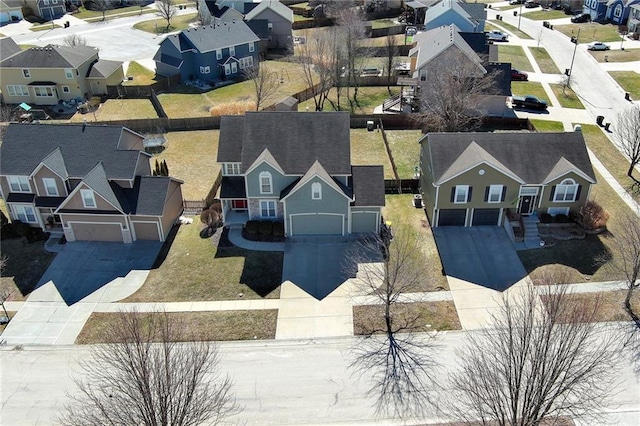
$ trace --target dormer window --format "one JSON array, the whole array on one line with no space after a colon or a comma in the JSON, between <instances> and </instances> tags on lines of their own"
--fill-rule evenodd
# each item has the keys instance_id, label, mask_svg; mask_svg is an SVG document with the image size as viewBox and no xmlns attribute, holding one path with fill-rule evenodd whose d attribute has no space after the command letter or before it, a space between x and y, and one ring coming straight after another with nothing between
<instances>
[{"instance_id":1,"label":"dormer window","mask_svg":"<svg viewBox=\"0 0 640 426\"><path fill-rule=\"evenodd\" d=\"M80 190L82 198L83 204L85 208L95 208L97 207L93 191L89 189L84 189Z\"/></svg>"},{"instance_id":2,"label":"dormer window","mask_svg":"<svg viewBox=\"0 0 640 426\"><path fill-rule=\"evenodd\" d=\"M10 185L11 192L23 192L30 193L31 189L28 180L27 176L8 176L9 185Z\"/></svg>"},{"instance_id":3,"label":"dormer window","mask_svg":"<svg viewBox=\"0 0 640 426\"><path fill-rule=\"evenodd\" d=\"M271 173L267 172L261 172L259 176L260 186L260 193L263 194L270 194L273 192L272 187L272 178Z\"/></svg>"},{"instance_id":4,"label":"dormer window","mask_svg":"<svg viewBox=\"0 0 640 426\"><path fill-rule=\"evenodd\" d=\"M321 200L322 198L322 185L318 182L314 182L311 187L312 195L312 199L315 200Z\"/></svg>"},{"instance_id":5,"label":"dormer window","mask_svg":"<svg viewBox=\"0 0 640 426\"><path fill-rule=\"evenodd\" d=\"M255 46L254 42L250 42L249 45L249 52L254 52L255 50Z\"/></svg>"},{"instance_id":6,"label":"dormer window","mask_svg":"<svg viewBox=\"0 0 640 426\"><path fill-rule=\"evenodd\" d=\"M29 69L22 69L23 77L26 78L31 78L30 71Z\"/></svg>"},{"instance_id":7,"label":"dormer window","mask_svg":"<svg viewBox=\"0 0 640 426\"><path fill-rule=\"evenodd\" d=\"M241 174L240 169L240 163L227 163L223 164L223 174L226 175L239 175Z\"/></svg>"},{"instance_id":8,"label":"dormer window","mask_svg":"<svg viewBox=\"0 0 640 426\"><path fill-rule=\"evenodd\" d=\"M59 194L56 182L54 178L43 178L43 185L45 189L47 196L59 196Z\"/></svg>"}]
</instances>

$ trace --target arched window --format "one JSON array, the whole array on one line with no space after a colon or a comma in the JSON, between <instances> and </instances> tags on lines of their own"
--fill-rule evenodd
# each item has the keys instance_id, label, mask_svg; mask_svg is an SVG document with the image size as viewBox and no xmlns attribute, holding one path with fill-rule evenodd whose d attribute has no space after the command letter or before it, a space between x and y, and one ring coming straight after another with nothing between
<instances>
[{"instance_id":1,"label":"arched window","mask_svg":"<svg viewBox=\"0 0 640 426\"><path fill-rule=\"evenodd\" d=\"M556 186L553 200L556 202L571 202L575 201L578 189L578 185L576 183L573 179L564 179L560 184Z\"/></svg>"},{"instance_id":2,"label":"arched window","mask_svg":"<svg viewBox=\"0 0 640 426\"><path fill-rule=\"evenodd\" d=\"M312 185L312 199L315 200L321 200L322 198L322 187L320 183L315 181Z\"/></svg>"},{"instance_id":3,"label":"arched window","mask_svg":"<svg viewBox=\"0 0 640 426\"><path fill-rule=\"evenodd\" d=\"M264 171L259 174L260 192L262 194L270 194L273 192L272 187L272 177L271 173Z\"/></svg>"},{"instance_id":4,"label":"arched window","mask_svg":"<svg viewBox=\"0 0 640 426\"><path fill-rule=\"evenodd\" d=\"M622 16L622 9L623 11L622 5L618 4L614 9L614 14L613 12L614 17L619 18Z\"/></svg>"}]
</instances>

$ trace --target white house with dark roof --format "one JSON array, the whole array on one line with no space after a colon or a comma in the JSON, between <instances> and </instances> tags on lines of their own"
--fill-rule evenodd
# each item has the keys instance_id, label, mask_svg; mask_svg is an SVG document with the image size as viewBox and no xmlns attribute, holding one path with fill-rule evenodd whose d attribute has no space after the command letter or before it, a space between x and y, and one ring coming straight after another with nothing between
<instances>
[{"instance_id":1,"label":"white house with dark roof","mask_svg":"<svg viewBox=\"0 0 640 426\"><path fill-rule=\"evenodd\" d=\"M285 236L316 235L345 235L380 231L381 209L385 205L383 166L352 166L350 159L350 114L343 112L248 112L243 116L226 116L222 118L217 161L222 165L222 181L220 193L225 224L237 222L243 223L250 219L284 221Z\"/></svg>"},{"instance_id":2,"label":"white house with dark roof","mask_svg":"<svg viewBox=\"0 0 640 426\"><path fill-rule=\"evenodd\" d=\"M151 176L150 155L143 151L143 136L120 126L10 124L0 147L0 194L5 201L11 218L51 232L63 233L68 241L82 240L123 242L127 243L138 240L164 241L183 208L181 186L182 182L170 177Z\"/></svg>"}]
</instances>

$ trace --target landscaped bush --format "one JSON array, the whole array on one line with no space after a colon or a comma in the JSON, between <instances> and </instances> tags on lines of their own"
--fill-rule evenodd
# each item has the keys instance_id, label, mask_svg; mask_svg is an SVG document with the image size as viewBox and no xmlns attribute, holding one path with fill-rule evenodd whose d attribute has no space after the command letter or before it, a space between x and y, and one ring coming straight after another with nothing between
<instances>
[{"instance_id":1,"label":"landscaped bush","mask_svg":"<svg viewBox=\"0 0 640 426\"><path fill-rule=\"evenodd\" d=\"M259 231L260 235L265 236L269 236L273 234L273 223L269 221L261 221L259 224Z\"/></svg>"},{"instance_id":2,"label":"landscaped bush","mask_svg":"<svg viewBox=\"0 0 640 426\"><path fill-rule=\"evenodd\" d=\"M540 213L540 222L546 224L551 223L553 222L553 218L550 214L546 213L542 213L541 215Z\"/></svg>"},{"instance_id":3,"label":"landscaped bush","mask_svg":"<svg viewBox=\"0 0 640 426\"><path fill-rule=\"evenodd\" d=\"M22 237L26 236L30 234L31 228L29 225L17 220L13 222L13 226L15 230L15 232L18 236Z\"/></svg>"},{"instance_id":4,"label":"landscaped bush","mask_svg":"<svg viewBox=\"0 0 640 426\"><path fill-rule=\"evenodd\" d=\"M564 214L559 214L555 216L555 222L558 223L572 223L572 221L570 217Z\"/></svg>"},{"instance_id":5,"label":"landscaped bush","mask_svg":"<svg viewBox=\"0 0 640 426\"><path fill-rule=\"evenodd\" d=\"M246 232L250 235L254 235L258 234L259 224L260 223L256 220L250 220L246 222L245 227Z\"/></svg>"},{"instance_id":6,"label":"landscaped bush","mask_svg":"<svg viewBox=\"0 0 640 426\"><path fill-rule=\"evenodd\" d=\"M273 225L273 235L277 237L283 237L284 235L284 223L282 222L274 222Z\"/></svg>"},{"instance_id":7,"label":"landscaped bush","mask_svg":"<svg viewBox=\"0 0 640 426\"><path fill-rule=\"evenodd\" d=\"M609 216L608 212L600 205L594 201L589 201L580 209L580 217L581 225L586 229L590 230L594 230L598 229L605 228L608 220Z\"/></svg>"}]
</instances>

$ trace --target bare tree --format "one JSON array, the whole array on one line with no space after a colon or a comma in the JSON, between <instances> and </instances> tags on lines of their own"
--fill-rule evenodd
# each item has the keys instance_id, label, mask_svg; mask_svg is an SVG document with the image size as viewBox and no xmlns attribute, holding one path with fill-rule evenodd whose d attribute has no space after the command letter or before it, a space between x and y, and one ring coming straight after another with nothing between
<instances>
[{"instance_id":1,"label":"bare tree","mask_svg":"<svg viewBox=\"0 0 640 426\"><path fill-rule=\"evenodd\" d=\"M386 36L385 43L385 69L387 77L387 88L390 95L391 93L390 87L392 78L394 74L396 58L398 57L399 51L398 44L396 39L394 35L390 34Z\"/></svg>"},{"instance_id":2,"label":"bare tree","mask_svg":"<svg viewBox=\"0 0 640 426\"><path fill-rule=\"evenodd\" d=\"M344 61L347 96L352 110L354 109L354 103L358 103L357 98L359 86L359 76L368 59L368 49L362 45L362 40L367 39L365 24L363 17L358 8L351 7L350 2L343 2L344 6L338 9L336 12L340 42L338 46L341 50ZM353 88L353 100L350 96L350 88Z\"/></svg>"},{"instance_id":3,"label":"bare tree","mask_svg":"<svg viewBox=\"0 0 640 426\"><path fill-rule=\"evenodd\" d=\"M166 20L167 24L167 31L170 27L171 23L171 19L177 14L178 10L174 3L174 0L157 0L156 3L157 10L160 17Z\"/></svg>"},{"instance_id":4,"label":"bare tree","mask_svg":"<svg viewBox=\"0 0 640 426\"><path fill-rule=\"evenodd\" d=\"M338 43L337 32L334 27L329 27L324 31L306 32L304 44L299 45L298 60L302 67L303 77L307 87L311 90L311 94L314 100L315 107L316 111L322 111L326 100L331 89L336 84L337 68L338 68L337 57L337 47Z\"/></svg>"},{"instance_id":5,"label":"bare tree","mask_svg":"<svg viewBox=\"0 0 640 426\"><path fill-rule=\"evenodd\" d=\"M452 388L446 399L453 404L455 414L460 420L491 425L535 426L547 421L553 425L564 417L585 416L596 416L609 396L615 381L616 364L621 348L618 330L613 327L596 323L601 305L598 299L592 303L579 302L571 296L563 285L538 286L530 285L523 288L511 288L509 295L504 295L501 310L492 316L491 327L469 334L469 341L458 353L460 368L450 376ZM553 277L547 274L545 283L554 283Z\"/></svg>"},{"instance_id":6,"label":"bare tree","mask_svg":"<svg viewBox=\"0 0 640 426\"><path fill-rule=\"evenodd\" d=\"M254 66L245 68L242 72L243 77L252 81L256 98L256 111L259 111L266 101L272 97L277 92L279 85L279 81L277 72L272 70L264 63L261 65L255 64Z\"/></svg>"},{"instance_id":7,"label":"bare tree","mask_svg":"<svg viewBox=\"0 0 640 426\"><path fill-rule=\"evenodd\" d=\"M63 43L68 46L73 47L83 46L87 46L87 39L77 34L70 34L72 35L65 36L63 39Z\"/></svg>"},{"instance_id":8,"label":"bare tree","mask_svg":"<svg viewBox=\"0 0 640 426\"><path fill-rule=\"evenodd\" d=\"M71 394L72 401L60 421L65 425L181 425L218 424L223 418L236 412L237 408L231 392L231 380L220 375L219 368L220 357L216 345L211 342L197 342L179 343L178 339L190 339L183 324L166 313L143 314L135 312L121 312L103 335L105 345L93 345L91 357L81 362L83 377L75 380L80 393Z\"/></svg>"},{"instance_id":9,"label":"bare tree","mask_svg":"<svg viewBox=\"0 0 640 426\"><path fill-rule=\"evenodd\" d=\"M435 386L434 371L437 364L432 355L433 350L432 337L425 332L424 324L418 324L419 316L406 309L407 304L400 301L403 294L416 292L424 279L424 266L419 255L420 251L416 238L407 231L401 232L391 241L390 229L385 228L382 233L362 239L347 256L349 262L357 269L358 293L372 297L376 300L382 311L382 322L365 325L365 337L360 340L355 350L355 357L350 366L356 373L370 376L374 382L368 393L376 398L376 414L404 418L423 415L432 405L432 392ZM371 264L371 260L379 261Z\"/></svg>"},{"instance_id":10,"label":"bare tree","mask_svg":"<svg viewBox=\"0 0 640 426\"><path fill-rule=\"evenodd\" d=\"M106 11L112 9L114 1L115 0L91 0L90 5L90 9L102 12L102 21L106 21Z\"/></svg>"},{"instance_id":11,"label":"bare tree","mask_svg":"<svg viewBox=\"0 0 640 426\"><path fill-rule=\"evenodd\" d=\"M213 17L210 12L204 0L199 0L196 2L198 13L198 18L202 26L209 25L213 22Z\"/></svg>"},{"instance_id":12,"label":"bare tree","mask_svg":"<svg viewBox=\"0 0 640 426\"><path fill-rule=\"evenodd\" d=\"M634 169L640 162L640 105L634 105L618 115L615 128L614 137L620 150L629 158L630 165L626 174L636 182L640 183L639 179L634 178L633 173Z\"/></svg>"},{"instance_id":13,"label":"bare tree","mask_svg":"<svg viewBox=\"0 0 640 426\"><path fill-rule=\"evenodd\" d=\"M419 76L420 108L419 121L427 128L432 131L444 131L449 132L469 130L475 127L486 111L486 96L493 93L496 80L494 73L488 73L479 61L474 61L455 51L444 53L432 61L426 73Z\"/></svg>"}]
</instances>

